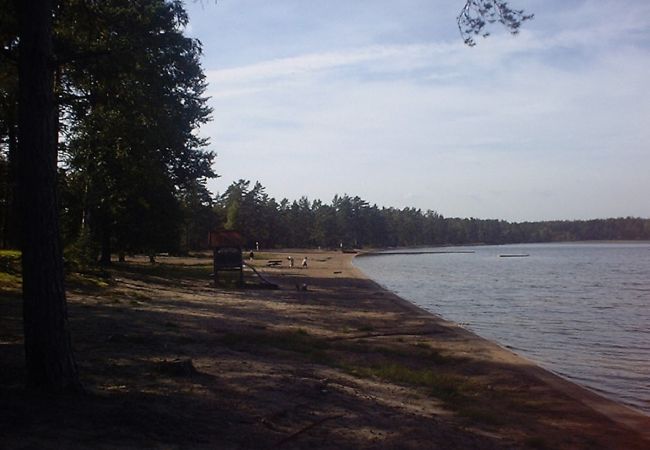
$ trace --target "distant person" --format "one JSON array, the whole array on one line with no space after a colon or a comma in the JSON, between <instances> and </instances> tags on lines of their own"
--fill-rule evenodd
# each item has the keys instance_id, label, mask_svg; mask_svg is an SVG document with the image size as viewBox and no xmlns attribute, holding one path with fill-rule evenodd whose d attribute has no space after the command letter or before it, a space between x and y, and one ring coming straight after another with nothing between
<instances>
[{"instance_id":1,"label":"distant person","mask_svg":"<svg viewBox=\"0 0 650 450\"><path fill-rule=\"evenodd\" d=\"M256 241L256 250L259 251L259 242Z\"/></svg>"},{"instance_id":2,"label":"distant person","mask_svg":"<svg viewBox=\"0 0 650 450\"><path fill-rule=\"evenodd\" d=\"M307 268L307 267L308 262L307 264L308 259L307 256L305 256L302 261L302 268Z\"/></svg>"},{"instance_id":3,"label":"distant person","mask_svg":"<svg viewBox=\"0 0 650 450\"><path fill-rule=\"evenodd\" d=\"M289 267L292 268L294 267L294 258L292 256L288 256L288 258L287 258L289 262Z\"/></svg>"},{"instance_id":4,"label":"distant person","mask_svg":"<svg viewBox=\"0 0 650 450\"><path fill-rule=\"evenodd\" d=\"M251 250L249 254L249 258L251 261L254 260L254 252Z\"/></svg>"}]
</instances>

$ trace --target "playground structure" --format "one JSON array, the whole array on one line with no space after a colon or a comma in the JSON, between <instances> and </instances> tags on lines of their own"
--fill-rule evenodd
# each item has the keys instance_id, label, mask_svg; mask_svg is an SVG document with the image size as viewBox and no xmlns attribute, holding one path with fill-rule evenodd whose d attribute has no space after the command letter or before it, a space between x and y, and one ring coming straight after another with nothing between
<instances>
[{"instance_id":1,"label":"playground structure","mask_svg":"<svg viewBox=\"0 0 650 450\"><path fill-rule=\"evenodd\" d=\"M245 287L243 269L246 265L260 280L259 285L253 285L261 288L278 289L278 285L268 280L252 266L244 262L242 254L244 240L239 232L232 230L217 230L209 232L209 245L213 250L213 280L215 286L221 286L219 274L225 272L238 272L237 287Z\"/></svg>"},{"instance_id":2,"label":"playground structure","mask_svg":"<svg viewBox=\"0 0 650 450\"><path fill-rule=\"evenodd\" d=\"M229 230L209 231L209 245L213 250L213 277L215 286L220 286L219 278L219 274L225 272L238 272L238 286L244 286L243 271L243 264L242 252L243 238L237 231Z\"/></svg>"}]
</instances>

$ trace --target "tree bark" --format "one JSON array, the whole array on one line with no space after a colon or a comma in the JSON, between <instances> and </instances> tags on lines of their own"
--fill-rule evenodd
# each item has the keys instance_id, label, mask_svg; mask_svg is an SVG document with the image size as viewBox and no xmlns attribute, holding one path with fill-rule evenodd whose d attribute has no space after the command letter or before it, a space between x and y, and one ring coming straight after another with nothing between
<instances>
[{"instance_id":1,"label":"tree bark","mask_svg":"<svg viewBox=\"0 0 650 450\"><path fill-rule=\"evenodd\" d=\"M111 231L112 233L111 221L105 209L101 214L101 242L100 263L103 265L111 265L111 255L112 251L111 244ZM103 202L103 208L108 208L107 202Z\"/></svg>"},{"instance_id":2,"label":"tree bark","mask_svg":"<svg viewBox=\"0 0 650 450\"><path fill-rule=\"evenodd\" d=\"M54 138L55 128L53 82L52 18L52 0L27 0L18 2L20 24L18 149L19 153L19 185L22 223L23 309L27 379L27 387L50 392L76 391L80 389L77 366L74 358L68 326L56 189L57 151Z\"/></svg>"}]
</instances>

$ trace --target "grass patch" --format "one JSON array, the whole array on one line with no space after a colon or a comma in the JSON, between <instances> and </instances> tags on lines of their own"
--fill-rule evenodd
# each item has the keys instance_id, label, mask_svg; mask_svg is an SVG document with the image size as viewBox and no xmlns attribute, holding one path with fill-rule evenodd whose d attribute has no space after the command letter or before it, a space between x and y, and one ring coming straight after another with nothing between
<instances>
[{"instance_id":1,"label":"grass patch","mask_svg":"<svg viewBox=\"0 0 650 450\"><path fill-rule=\"evenodd\" d=\"M22 280L21 276L4 272L0 272L0 292L15 294L19 294L22 289Z\"/></svg>"},{"instance_id":2,"label":"grass patch","mask_svg":"<svg viewBox=\"0 0 650 450\"><path fill-rule=\"evenodd\" d=\"M0 250L0 291L13 293L21 291L22 287L21 252L17 250ZM102 270L96 269L89 269L81 272L77 271L73 272L69 272L65 274L65 280L67 285L74 288L91 289L101 289L109 286L108 280L111 275Z\"/></svg>"},{"instance_id":3,"label":"grass patch","mask_svg":"<svg viewBox=\"0 0 650 450\"><path fill-rule=\"evenodd\" d=\"M496 411L493 409L487 409L471 406L461 408L457 411L458 415L472 421L494 426L502 426L506 424L507 420L501 413Z\"/></svg>"},{"instance_id":4,"label":"grass patch","mask_svg":"<svg viewBox=\"0 0 650 450\"><path fill-rule=\"evenodd\" d=\"M265 252L259 252L253 251L254 253L254 260L258 260L281 259L285 260L287 256L282 254L276 254ZM243 257L245 261L249 261L249 252L243 252Z\"/></svg>"},{"instance_id":5,"label":"grass patch","mask_svg":"<svg viewBox=\"0 0 650 450\"><path fill-rule=\"evenodd\" d=\"M0 250L0 292L15 294L20 293L22 289L21 264L21 255L20 251L14 250Z\"/></svg>"},{"instance_id":6,"label":"grass patch","mask_svg":"<svg viewBox=\"0 0 650 450\"><path fill-rule=\"evenodd\" d=\"M102 289L108 287L107 274L101 271L96 273L86 272L82 273L74 272L66 274L66 283L72 287L90 289Z\"/></svg>"},{"instance_id":7,"label":"grass patch","mask_svg":"<svg viewBox=\"0 0 650 450\"><path fill-rule=\"evenodd\" d=\"M115 270L137 275L148 277L157 277L169 280L191 279L200 280L211 280L212 264L201 264L191 265L175 264L159 263L146 265L142 264L120 263L114 264Z\"/></svg>"},{"instance_id":8,"label":"grass patch","mask_svg":"<svg viewBox=\"0 0 650 450\"><path fill-rule=\"evenodd\" d=\"M21 252L17 250L0 250L0 272L15 273L20 273L21 257Z\"/></svg>"},{"instance_id":9,"label":"grass patch","mask_svg":"<svg viewBox=\"0 0 650 450\"><path fill-rule=\"evenodd\" d=\"M370 366L348 366L343 369L356 376L368 378L377 378L395 383L425 388L431 395L445 401L457 400L461 399L465 396L468 386L468 382L464 379L458 376L446 374L430 369L414 369L398 364L389 361L388 363L378 364Z\"/></svg>"},{"instance_id":10,"label":"grass patch","mask_svg":"<svg viewBox=\"0 0 650 450\"><path fill-rule=\"evenodd\" d=\"M337 349L349 351L357 353L370 353L380 355L392 360L413 361L420 363L425 363L436 366L453 364L463 362L460 358L447 356L425 344L416 344L409 346L390 347L383 345L373 345L368 343L358 342L347 343L341 342L336 345Z\"/></svg>"},{"instance_id":11,"label":"grass patch","mask_svg":"<svg viewBox=\"0 0 650 450\"><path fill-rule=\"evenodd\" d=\"M439 365L459 363L465 361L461 358L457 357L452 357L444 354L439 351L432 348L428 345L419 343L414 345L415 353L417 357L429 362Z\"/></svg>"},{"instance_id":12,"label":"grass patch","mask_svg":"<svg viewBox=\"0 0 650 450\"><path fill-rule=\"evenodd\" d=\"M310 359L325 363L330 360L325 351L330 348L328 343L323 340L311 335L302 329L292 331L284 331L273 333L228 333L221 338L221 342L226 346L240 350L247 351L253 351L257 349L271 348L296 353L304 356Z\"/></svg>"}]
</instances>

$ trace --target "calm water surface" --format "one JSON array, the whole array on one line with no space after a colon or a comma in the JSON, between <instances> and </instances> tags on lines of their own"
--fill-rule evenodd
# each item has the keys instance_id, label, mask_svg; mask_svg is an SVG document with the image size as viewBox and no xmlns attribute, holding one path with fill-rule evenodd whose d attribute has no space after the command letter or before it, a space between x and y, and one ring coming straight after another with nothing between
<instances>
[{"instance_id":1,"label":"calm water surface","mask_svg":"<svg viewBox=\"0 0 650 450\"><path fill-rule=\"evenodd\" d=\"M650 413L650 243L573 243L567 244L544 244L422 249L434 251L469 251L474 253L448 254L386 255L357 258L354 263L370 277L392 291L420 306L447 319L459 323L482 336L495 341L535 361L546 368L608 397ZM499 257L505 254L528 254L528 257Z\"/></svg>"}]
</instances>

